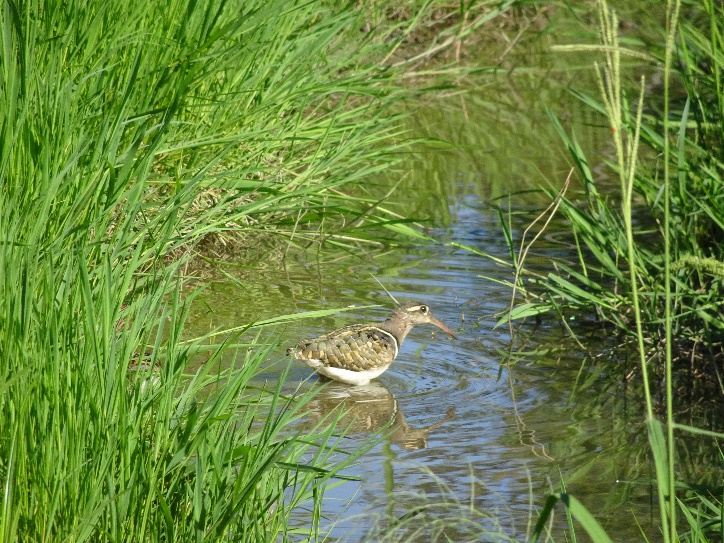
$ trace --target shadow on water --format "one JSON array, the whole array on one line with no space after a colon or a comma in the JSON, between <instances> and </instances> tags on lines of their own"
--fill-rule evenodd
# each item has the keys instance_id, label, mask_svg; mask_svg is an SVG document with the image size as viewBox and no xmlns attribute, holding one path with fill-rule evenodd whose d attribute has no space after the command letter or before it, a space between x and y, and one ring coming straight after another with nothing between
<instances>
[{"instance_id":1,"label":"shadow on water","mask_svg":"<svg viewBox=\"0 0 724 543\"><path fill-rule=\"evenodd\" d=\"M559 490L559 479L598 518L615 541L658 540L656 495L640 397L631 387L618 358L627 356L620 339L584 322L570 321L582 344L572 340L555 316L547 316L539 327L522 327L512 345L507 326L494 326L510 302L511 270L456 247L456 242L505 260L510 258L494 197L548 183L560 188L571 166L547 118L546 105L572 124L586 152L603 160L612 152L606 129L566 92L574 79L579 89L590 73L562 69L540 53L541 69L475 82L464 96L454 95L422 106L411 121L414 134L455 142L459 149L415 155L402 169L411 173L402 179L390 207L402 215L423 219L435 226L427 233L440 242L419 247L403 246L373 254L327 250L298 254L293 258L227 267L224 277L210 277L207 290L193 309L193 335L217 328L229 328L276 315L334 307L378 305L316 320L296 322L283 329L279 355L259 381L273 380L287 345L351 323L384 320L392 305L373 275L399 300L420 300L459 335L457 342L419 326L410 333L391 368L367 387L323 386L313 403L306 425L337 409L346 409L347 442L350 449L367 444L384 429L384 436L349 474L361 477L360 484L347 483L331 490L325 513L333 520L332 538L361 542L375 529L376 540L434 541L443 532L453 540L473 537L495 540L494 533L524 539L534 521L531 504L541 506L547 493ZM691 437L681 452L686 480L704 482L712 476L706 462L717 457L709 441ZM528 261L545 271L551 256L576 258L564 232L553 226ZM533 210L547 203L538 192L517 196L506 217L517 240L533 216ZM288 378L288 388L319 386L307 367L295 360ZM377 179L383 191L400 179ZM555 528L562 531L566 520L558 515Z\"/></svg>"},{"instance_id":2,"label":"shadow on water","mask_svg":"<svg viewBox=\"0 0 724 543\"><path fill-rule=\"evenodd\" d=\"M455 418L455 407L449 408L445 414L445 419L423 427L412 427L407 421L394 394L378 381L363 386L351 386L335 383L323 384L314 399L309 405L309 420L313 423L330 416L334 412L340 411L344 413L339 424L340 428L345 428L345 435L375 435L380 432L384 433L390 442L406 450L426 449L429 433Z\"/></svg>"}]
</instances>

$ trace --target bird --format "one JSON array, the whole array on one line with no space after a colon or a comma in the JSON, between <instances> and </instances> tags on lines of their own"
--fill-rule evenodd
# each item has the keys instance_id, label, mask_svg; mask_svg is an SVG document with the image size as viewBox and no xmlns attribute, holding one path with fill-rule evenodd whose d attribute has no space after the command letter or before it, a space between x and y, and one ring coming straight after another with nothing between
<instances>
[{"instance_id":1,"label":"bird","mask_svg":"<svg viewBox=\"0 0 724 543\"><path fill-rule=\"evenodd\" d=\"M395 359L406 336L416 324L433 324L453 337L458 338L454 332L433 316L428 306L419 302L407 302L399 307L388 319L380 323L354 324L311 339L302 340L295 347L288 349L286 353L302 361L319 374L333 380L352 385L363 386L386 371Z\"/></svg>"}]
</instances>

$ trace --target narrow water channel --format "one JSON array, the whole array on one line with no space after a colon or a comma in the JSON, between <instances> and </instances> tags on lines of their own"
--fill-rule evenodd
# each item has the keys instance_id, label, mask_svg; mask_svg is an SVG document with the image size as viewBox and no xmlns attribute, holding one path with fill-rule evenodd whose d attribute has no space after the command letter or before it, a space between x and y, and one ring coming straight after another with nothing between
<instances>
[{"instance_id":1,"label":"narrow water channel","mask_svg":"<svg viewBox=\"0 0 724 543\"><path fill-rule=\"evenodd\" d=\"M612 150L604 126L566 91L569 85L591 77L591 72L558 71L541 46L540 56L527 52L540 66L524 75L497 76L470 82L466 94L452 93L422 107L410 121L414 135L439 138L456 143L456 149L415 155L400 170L407 172L391 199L396 212L425 220L436 243L394 247L366 254L331 250L291 255L280 265L275 262L244 264L227 271L234 277L211 280L193 325L199 329L229 328L276 315L336 307L376 305L313 321L305 320L273 332L282 335L278 356L258 379L272 381L285 363L284 349L300 340L351 323L384 320L394 306L373 275L398 299L424 301L438 318L459 333L455 341L433 327L415 327L390 370L363 389L333 384L321 391L312 405L311 422L343 403L347 410L349 450L365 444L384 426L388 436L371 448L348 474L361 477L361 483L345 483L329 491L326 512L333 539L361 543L374 527L384 528L429 506L419 522L441 518L467 518L479 526L523 540L530 529L532 504L541 507L548 493L560 490L561 481L598 518L615 541L659 540L655 526L658 513L641 407L623 387L615 387L617 376L587 353L595 352L606 358L617 341L574 321L570 325L586 341L586 350L571 339L554 314L520 329L512 343L507 326L495 326L500 314L510 303L511 270L455 245L462 244L501 259L510 260L497 206L511 211L510 222L518 240L537 207L547 203L540 193L524 193L505 201L496 198L548 184L561 187L571 166L545 112L548 106L567 124L599 167ZM551 256L576 258L563 232L552 226L528 261L544 271ZM307 367L294 360L287 384L290 392L303 380L305 388L319 386ZM452 540L465 540L478 530L461 521L456 529L445 531ZM560 513L555 524L561 529L566 521ZM430 541L425 532L412 540ZM397 183L393 175L379 183Z\"/></svg>"},{"instance_id":2,"label":"narrow water channel","mask_svg":"<svg viewBox=\"0 0 724 543\"><path fill-rule=\"evenodd\" d=\"M362 541L372 525L384 526L418 507L433 504L444 515L465 515L464 506L454 506L456 499L490 515L490 530L498 520L506 534L523 538L528 528L530 502L541 505L546 494L558 488L558 469L569 487L601 520L611 517L615 534L638 533L631 511L644 527L653 513L647 473L629 473L629 455L645 455L646 440L632 446L641 434L639 406L633 406L630 418L619 412L624 398L598 403L596 384L586 389L585 398L570 397L576 380L589 381L595 366L558 325L555 317L547 318L541 326L520 331L529 343L515 342L516 361L509 360L511 344L507 326L495 326L499 313L510 304L510 289L496 281L510 281L510 270L453 245L453 241L502 259L509 258L496 207L486 200L485 156L493 151L470 149L416 164L414 182L418 199L403 206L444 205L438 226L427 233L439 243L392 249L367 259L341 253L304 255L287 262L285 268L270 266L236 269L236 281L213 281L205 296L205 306L214 308L198 318L196 326L229 327L280 314L334 307L379 305L313 321L305 320L284 329L278 357L258 379L273 381L285 359L284 348L302 339L351 323L386 319L393 305L372 274L399 300L418 300L430 305L435 315L459 334L458 341L423 325L412 330L392 368L363 390L333 384L321 392L313 404L311 419L323 417L342 402L349 411L349 450L363 444L387 424L390 435L368 452L349 474L361 477L362 483L347 483L329 492L326 512L335 524L331 534L349 541ZM510 168L509 179L525 179L515 164L530 167L538 151L528 146L520 161L513 153L525 150L511 144L495 151L500 171ZM295 361L288 379L289 390L310 376L310 369ZM546 251L562 256L571 249L548 240L532 258L543 261ZM513 217L515 231L520 235L528 215ZM479 155L481 168L474 172L469 161ZM318 386L315 376L303 386ZM440 183L444 186L444 196L435 192ZM626 512L622 524L620 508L624 503ZM428 215L441 211L428 208Z\"/></svg>"}]
</instances>

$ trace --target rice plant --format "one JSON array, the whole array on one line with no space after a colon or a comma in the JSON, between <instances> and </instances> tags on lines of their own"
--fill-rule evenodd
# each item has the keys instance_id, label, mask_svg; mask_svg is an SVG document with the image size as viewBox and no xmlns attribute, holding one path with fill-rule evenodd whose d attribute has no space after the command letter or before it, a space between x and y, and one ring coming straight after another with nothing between
<instances>
[{"instance_id":1,"label":"rice plant","mask_svg":"<svg viewBox=\"0 0 724 543\"><path fill-rule=\"evenodd\" d=\"M0 11L0 474L0 541L94 540L238 540L317 539L324 487L355 457L338 451L333 419L299 435L291 429L309 396L282 397L283 372L260 392L247 384L272 353L273 341L223 342L192 375L183 375L190 359L198 355L200 341L184 338L184 324L193 295L182 272L202 241L282 237L289 244L333 238L358 214L375 214L368 203L349 198L336 189L390 163L396 119L385 111L396 95L390 72L379 68L377 46L360 39L357 15L352 10L296 1L251 2L174 0L167 2L5 0ZM217 362L223 357L237 362L222 370Z\"/></svg>"}]
</instances>

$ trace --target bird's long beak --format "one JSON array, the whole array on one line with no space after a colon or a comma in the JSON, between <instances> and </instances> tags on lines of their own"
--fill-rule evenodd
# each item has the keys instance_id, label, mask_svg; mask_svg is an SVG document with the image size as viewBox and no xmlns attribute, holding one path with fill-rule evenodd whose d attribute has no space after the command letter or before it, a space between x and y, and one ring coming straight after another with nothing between
<instances>
[{"instance_id":1,"label":"bird's long beak","mask_svg":"<svg viewBox=\"0 0 724 543\"><path fill-rule=\"evenodd\" d=\"M449 328L446 326L440 321L434 317L430 316L428 321L447 333L454 338L457 339L457 335Z\"/></svg>"}]
</instances>

